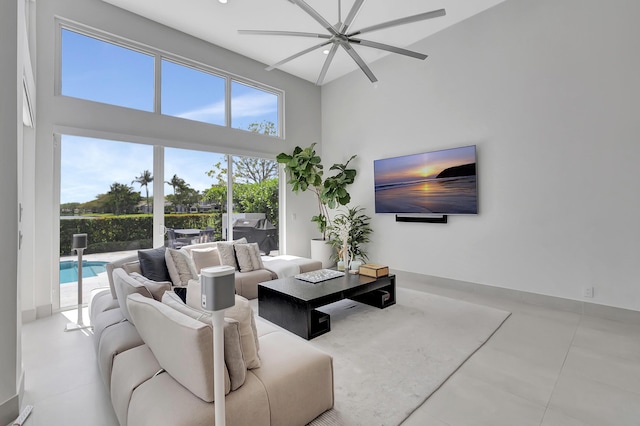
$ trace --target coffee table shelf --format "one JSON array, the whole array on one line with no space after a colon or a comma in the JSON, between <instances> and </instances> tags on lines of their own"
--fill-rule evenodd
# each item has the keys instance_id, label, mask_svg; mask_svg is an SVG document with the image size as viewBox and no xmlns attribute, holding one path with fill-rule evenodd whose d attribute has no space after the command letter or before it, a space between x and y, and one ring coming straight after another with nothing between
<instances>
[{"instance_id":1,"label":"coffee table shelf","mask_svg":"<svg viewBox=\"0 0 640 426\"><path fill-rule=\"evenodd\" d=\"M344 276L317 283L311 283L291 277L266 282L258 284L258 312L260 316L308 340L330 331L331 327L329 315L315 309L343 299L350 299L382 309L395 304L395 275L374 278L360 275L345 274Z\"/></svg>"}]
</instances>

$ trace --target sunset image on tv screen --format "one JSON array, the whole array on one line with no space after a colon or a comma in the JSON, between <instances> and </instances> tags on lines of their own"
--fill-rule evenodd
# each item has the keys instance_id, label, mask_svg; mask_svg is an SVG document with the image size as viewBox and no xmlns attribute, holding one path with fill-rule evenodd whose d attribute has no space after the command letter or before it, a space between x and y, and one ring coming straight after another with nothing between
<instances>
[{"instance_id":1,"label":"sunset image on tv screen","mask_svg":"<svg viewBox=\"0 0 640 426\"><path fill-rule=\"evenodd\" d=\"M384 159L374 161L375 207L376 213L477 214L477 203L476 146L458 148Z\"/></svg>"}]
</instances>

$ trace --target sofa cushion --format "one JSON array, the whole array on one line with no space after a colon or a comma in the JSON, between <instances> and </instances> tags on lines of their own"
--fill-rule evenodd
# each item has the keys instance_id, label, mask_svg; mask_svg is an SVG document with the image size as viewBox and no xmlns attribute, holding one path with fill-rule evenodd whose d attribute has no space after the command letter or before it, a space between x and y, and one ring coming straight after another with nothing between
<instances>
[{"instance_id":1,"label":"sofa cushion","mask_svg":"<svg viewBox=\"0 0 640 426\"><path fill-rule=\"evenodd\" d=\"M272 425L306 425L323 412L333 407L334 400L333 387L333 368L332 357L293 335L283 332L274 332L261 337L262 367L251 371L264 385L269 398Z\"/></svg>"},{"instance_id":2,"label":"sofa cushion","mask_svg":"<svg viewBox=\"0 0 640 426\"><path fill-rule=\"evenodd\" d=\"M130 274L135 272L141 274L142 274L141 268L139 259L134 261L130 261L130 262L123 263L121 267L128 273Z\"/></svg>"},{"instance_id":3,"label":"sofa cushion","mask_svg":"<svg viewBox=\"0 0 640 426\"><path fill-rule=\"evenodd\" d=\"M215 404L207 403L196 397L182 386L167 373L162 373L146 381L136 388L129 403L128 420L128 425L145 426L204 426L214 425L215 410ZM270 420L269 399L263 385L254 374L248 371L246 384L236 391L229 393L225 398L225 412L226 424L230 426L267 426L274 425Z\"/></svg>"},{"instance_id":4,"label":"sofa cushion","mask_svg":"<svg viewBox=\"0 0 640 426\"><path fill-rule=\"evenodd\" d=\"M247 369L243 354L242 347L239 322L230 318L225 318L224 335L224 353L225 361L229 374L232 392L244 384ZM190 317L208 324L213 325L213 318L211 313L204 311L195 309L183 303L180 297L173 292L166 292L162 299L163 303Z\"/></svg>"},{"instance_id":5,"label":"sofa cushion","mask_svg":"<svg viewBox=\"0 0 640 426\"><path fill-rule=\"evenodd\" d=\"M165 247L161 247L156 249L140 250L138 251L138 255L142 275L151 280L156 281L169 281L170 278L165 259Z\"/></svg>"},{"instance_id":6,"label":"sofa cushion","mask_svg":"<svg viewBox=\"0 0 640 426\"><path fill-rule=\"evenodd\" d=\"M168 272L174 286L186 286L189 280L198 278L198 270L197 272L193 261L188 254L180 250L169 248L167 248L165 252L165 259Z\"/></svg>"},{"instance_id":7,"label":"sofa cushion","mask_svg":"<svg viewBox=\"0 0 640 426\"><path fill-rule=\"evenodd\" d=\"M101 288L97 288L91 291L88 309L89 315L92 322L100 314L109 310L119 310L119 305L117 299L117 294L115 298L113 298L110 289ZM114 293L115 295L115 288Z\"/></svg>"},{"instance_id":8,"label":"sofa cushion","mask_svg":"<svg viewBox=\"0 0 640 426\"><path fill-rule=\"evenodd\" d=\"M103 331L100 338L97 355L99 369L103 380L108 389L110 389L113 363L116 356L130 349L144 344L142 339L136 328L128 321L123 321L106 328Z\"/></svg>"},{"instance_id":9,"label":"sofa cushion","mask_svg":"<svg viewBox=\"0 0 640 426\"><path fill-rule=\"evenodd\" d=\"M137 294L133 294L127 297L127 305L139 333L142 338L152 351L158 362L175 380L205 402L214 402L213 334L212 326L189 317L164 304ZM230 392L230 380L226 365L224 369L225 395Z\"/></svg>"},{"instance_id":10,"label":"sofa cushion","mask_svg":"<svg viewBox=\"0 0 640 426\"><path fill-rule=\"evenodd\" d=\"M256 368L260 366L260 361L258 353L259 347L255 322L254 314L247 299L239 295L235 295L235 305L225 311L225 317L234 319L239 322L244 359L248 369ZM197 280L190 280L187 290L187 305L199 311L201 310L200 300L201 296L201 283Z\"/></svg>"},{"instance_id":11,"label":"sofa cushion","mask_svg":"<svg viewBox=\"0 0 640 426\"><path fill-rule=\"evenodd\" d=\"M154 299L160 301L165 291L171 291L172 281L157 282L149 279L136 272L134 272L127 275L133 279L147 288L151 294Z\"/></svg>"},{"instance_id":12,"label":"sofa cushion","mask_svg":"<svg viewBox=\"0 0 640 426\"><path fill-rule=\"evenodd\" d=\"M245 360L248 369L252 369L260 367L259 348L256 325L253 311L248 300L242 296L236 295L234 306L225 310L225 317L232 318L239 322L240 326L240 333Z\"/></svg>"},{"instance_id":13,"label":"sofa cushion","mask_svg":"<svg viewBox=\"0 0 640 426\"><path fill-rule=\"evenodd\" d=\"M113 309L100 313L96 317L91 319L91 324L93 327L93 336L96 352L99 346L100 340L105 329L121 322L126 321L126 319L123 314L123 312L118 306L118 309Z\"/></svg>"},{"instance_id":14,"label":"sofa cushion","mask_svg":"<svg viewBox=\"0 0 640 426\"><path fill-rule=\"evenodd\" d=\"M128 424L128 414L131 398L133 393L138 386L150 379L161 370L161 368L148 346L144 344L119 354L115 358L113 363L111 381L111 401L120 425L125 426Z\"/></svg>"},{"instance_id":15,"label":"sofa cushion","mask_svg":"<svg viewBox=\"0 0 640 426\"><path fill-rule=\"evenodd\" d=\"M128 311L126 301L128 295L136 293L152 299L154 294L160 294L171 289L171 283L169 282L158 283L147 280L143 276L139 276L148 282L147 283L136 280L135 277L128 274L121 268L118 268L113 271L113 279L119 304L123 315L129 321L133 321ZM149 289L153 287L153 291Z\"/></svg>"},{"instance_id":16,"label":"sofa cushion","mask_svg":"<svg viewBox=\"0 0 640 426\"><path fill-rule=\"evenodd\" d=\"M255 270L264 269L264 265L261 258L258 243L250 243L244 244L236 243L234 246L239 269L242 272L249 272Z\"/></svg>"},{"instance_id":17,"label":"sofa cushion","mask_svg":"<svg viewBox=\"0 0 640 426\"><path fill-rule=\"evenodd\" d=\"M217 243L217 246L220 258L220 261L222 265L230 266L237 270L239 270L234 247L234 244L246 244L248 241L244 237L234 241L221 241Z\"/></svg>"},{"instance_id":18,"label":"sofa cushion","mask_svg":"<svg viewBox=\"0 0 640 426\"><path fill-rule=\"evenodd\" d=\"M203 268L220 265L220 259L218 249L215 247L207 247L209 248L197 249L193 249L190 251L197 273Z\"/></svg>"},{"instance_id":19,"label":"sofa cushion","mask_svg":"<svg viewBox=\"0 0 640 426\"><path fill-rule=\"evenodd\" d=\"M117 299L117 295L115 289L112 277L112 273L114 269L119 268L123 268L129 273L135 271L130 271L124 266L134 262L135 262L137 266L138 270L134 272L140 272L139 268L138 255L134 254L135 255L126 256L122 258L113 261L107 264L105 268L107 275L112 296L113 300Z\"/></svg>"},{"instance_id":20,"label":"sofa cushion","mask_svg":"<svg viewBox=\"0 0 640 426\"><path fill-rule=\"evenodd\" d=\"M248 299L254 299L258 297L258 284L262 282L269 281L273 279L272 273L265 269L261 269L245 273L240 272L236 272L235 277L235 285L237 293Z\"/></svg>"},{"instance_id":21,"label":"sofa cushion","mask_svg":"<svg viewBox=\"0 0 640 426\"><path fill-rule=\"evenodd\" d=\"M248 244L235 244L234 248L237 261L240 272L248 272L252 271L256 269L252 261L251 255L254 249Z\"/></svg>"}]
</instances>

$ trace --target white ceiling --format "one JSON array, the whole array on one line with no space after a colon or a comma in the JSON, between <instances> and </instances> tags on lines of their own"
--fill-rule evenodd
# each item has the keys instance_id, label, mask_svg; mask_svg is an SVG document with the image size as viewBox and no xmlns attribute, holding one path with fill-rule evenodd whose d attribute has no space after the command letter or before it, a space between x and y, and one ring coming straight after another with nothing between
<instances>
[{"instance_id":1,"label":"white ceiling","mask_svg":"<svg viewBox=\"0 0 640 426\"><path fill-rule=\"evenodd\" d=\"M282 36L246 35L238 34L238 30L269 30L326 33L322 26L299 7L287 0L228 0L228 4L222 4L217 0L102 0L109 3L268 65L273 64L298 52L320 43L322 39ZM410 49L412 44L432 34L504 1L503 0L370 0L365 2L359 14L349 29L354 30L400 18L444 8L447 12L445 16L368 33L361 38ZM326 58L320 48L279 67L284 71L315 83ZM359 68L343 49L339 49L323 82L326 83ZM306 0L306 2L332 24L338 23L338 0ZM355 49L376 74L374 61L389 54L379 50L360 46ZM342 0L341 4L343 21L346 17L355 0ZM418 59L403 57L407 61L417 61Z\"/></svg>"}]
</instances>

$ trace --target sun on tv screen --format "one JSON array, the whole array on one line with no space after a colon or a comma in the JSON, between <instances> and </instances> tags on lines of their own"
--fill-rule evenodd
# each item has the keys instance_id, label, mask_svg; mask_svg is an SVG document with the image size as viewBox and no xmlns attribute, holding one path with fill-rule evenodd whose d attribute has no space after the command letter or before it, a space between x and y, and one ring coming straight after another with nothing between
<instances>
[{"instance_id":1,"label":"sun on tv screen","mask_svg":"<svg viewBox=\"0 0 640 426\"><path fill-rule=\"evenodd\" d=\"M477 214L478 204L476 164L476 145L383 159L374 161L375 207L376 213L437 214Z\"/></svg>"}]
</instances>

